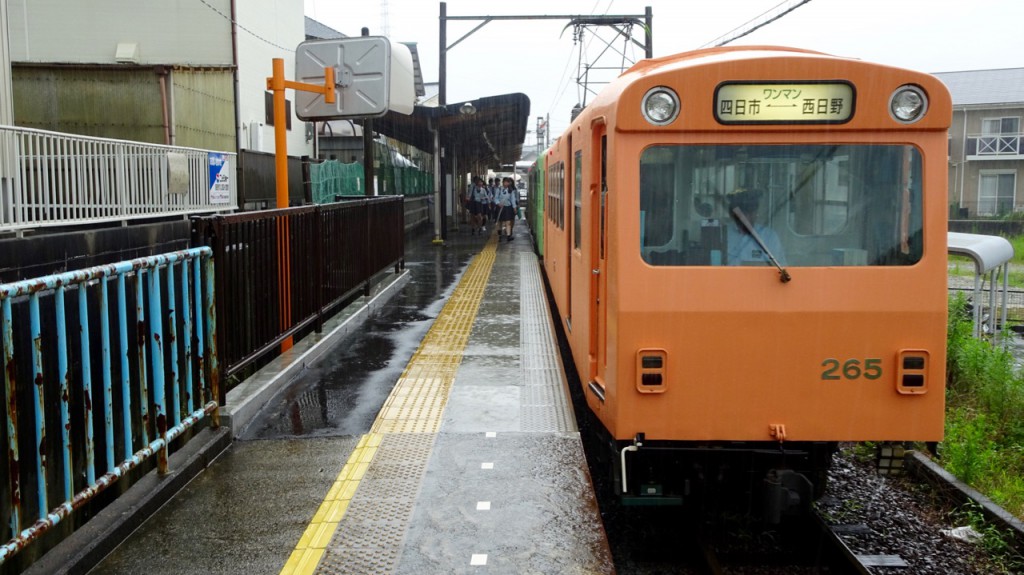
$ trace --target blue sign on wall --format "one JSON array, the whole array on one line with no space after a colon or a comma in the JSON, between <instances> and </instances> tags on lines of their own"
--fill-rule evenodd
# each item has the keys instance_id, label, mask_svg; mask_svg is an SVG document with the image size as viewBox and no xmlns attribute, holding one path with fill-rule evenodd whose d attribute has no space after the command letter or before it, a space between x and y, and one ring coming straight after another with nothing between
<instances>
[{"instance_id":1,"label":"blue sign on wall","mask_svg":"<svg viewBox=\"0 0 1024 575\"><path fill-rule=\"evenodd\" d=\"M231 200L230 195L230 179L229 160L224 153L209 153L209 202L212 204L230 204Z\"/></svg>"}]
</instances>

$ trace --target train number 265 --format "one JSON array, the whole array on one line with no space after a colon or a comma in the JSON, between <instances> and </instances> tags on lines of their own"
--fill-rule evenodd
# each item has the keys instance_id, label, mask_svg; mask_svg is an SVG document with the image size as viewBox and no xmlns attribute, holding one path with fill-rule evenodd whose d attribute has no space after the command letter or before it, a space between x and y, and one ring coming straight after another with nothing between
<instances>
[{"instance_id":1,"label":"train number 265","mask_svg":"<svg viewBox=\"0 0 1024 575\"><path fill-rule=\"evenodd\" d=\"M823 361L821 365L824 369L821 375L821 380L839 380L844 378L848 380L854 380L862 377L869 380L874 380L878 379L882 376L881 359L875 358L870 358L862 360L856 359L850 359L842 362L838 359L830 358Z\"/></svg>"}]
</instances>

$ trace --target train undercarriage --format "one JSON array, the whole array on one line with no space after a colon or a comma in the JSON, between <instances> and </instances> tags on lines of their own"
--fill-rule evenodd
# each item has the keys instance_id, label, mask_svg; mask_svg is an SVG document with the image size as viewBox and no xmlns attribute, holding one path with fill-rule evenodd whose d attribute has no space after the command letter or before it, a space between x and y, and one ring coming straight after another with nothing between
<instances>
[{"instance_id":1,"label":"train undercarriage","mask_svg":"<svg viewBox=\"0 0 1024 575\"><path fill-rule=\"evenodd\" d=\"M708 442L648 441L641 433L632 441L605 441L603 459L607 466L609 486L624 506L680 506L691 513L711 517L727 514L749 516L770 524L778 524L787 518L805 515L813 502L824 494L830 465L838 444L834 442Z\"/></svg>"}]
</instances>

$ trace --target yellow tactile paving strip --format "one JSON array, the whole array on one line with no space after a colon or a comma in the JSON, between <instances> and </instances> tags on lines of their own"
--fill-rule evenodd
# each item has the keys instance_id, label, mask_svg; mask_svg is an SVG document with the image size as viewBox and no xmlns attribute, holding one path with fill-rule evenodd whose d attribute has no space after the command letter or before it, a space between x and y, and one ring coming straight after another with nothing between
<instances>
[{"instance_id":1,"label":"yellow tactile paving strip","mask_svg":"<svg viewBox=\"0 0 1024 575\"><path fill-rule=\"evenodd\" d=\"M493 234L480 254L476 256L409 362L378 415L369 433L363 436L343 468L281 571L281 575L310 575L314 573L325 552L385 434L394 433L437 433L446 402L467 343L495 261L497 238Z\"/></svg>"}]
</instances>

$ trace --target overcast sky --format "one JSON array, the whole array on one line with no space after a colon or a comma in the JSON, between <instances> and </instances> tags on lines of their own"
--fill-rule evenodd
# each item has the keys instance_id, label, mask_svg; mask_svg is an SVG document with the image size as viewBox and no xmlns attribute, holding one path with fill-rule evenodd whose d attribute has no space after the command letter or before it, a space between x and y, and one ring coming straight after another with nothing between
<instances>
[{"instance_id":1,"label":"overcast sky","mask_svg":"<svg viewBox=\"0 0 1024 575\"><path fill-rule=\"evenodd\" d=\"M798 47L928 72L1024 67L1024 41L1019 31L1024 19L1024 0L811 0L782 17L729 45L770 44ZM492 21L448 51L447 103L521 91L531 98L531 117L550 115L554 135L568 127L570 108L586 96L575 82L581 45L587 48L591 61L607 45L589 35L577 44L565 20ZM643 15L646 6L652 6L654 57L658 57L706 46L723 35L798 4L799 0L518 0L448 0L447 16L524 15ZM428 0L305 0L305 14L347 35L359 35L361 27L368 27L371 35L381 35L387 26L392 41L417 43L425 81L437 82L440 2ZM447 34L449 46L478 25L479 21L448 21ZM621 65L623 57L609 50L600 65ZM622 40L605 31L601 36L619 51L624 50ZM624 51L631 58L643 58L642 49L634 47ZM531 118L527 143L532 142L535 121ZM642 42L642 31L633 32ZM387 23L381 16L387 7Z\"/></svg>"}]
</instances>

